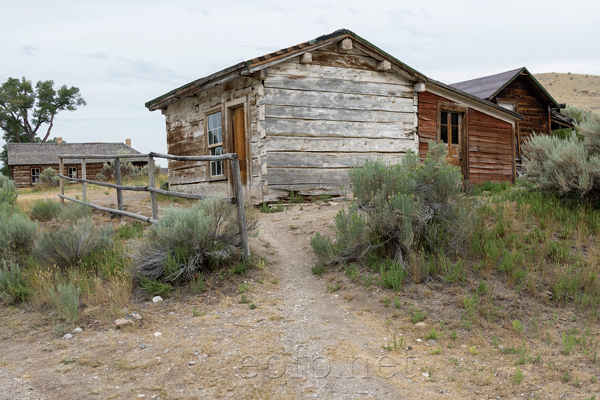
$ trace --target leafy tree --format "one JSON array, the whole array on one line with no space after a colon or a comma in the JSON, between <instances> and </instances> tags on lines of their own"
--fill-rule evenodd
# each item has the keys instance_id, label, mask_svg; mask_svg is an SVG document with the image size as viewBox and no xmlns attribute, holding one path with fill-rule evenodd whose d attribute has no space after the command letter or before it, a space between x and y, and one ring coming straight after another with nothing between
<instances>
[{"instance_id":1,"label":"leafy tree","mask_svg":"<svg viewBox=\"0 0 600 400\"><path fill-rule=\"evenodd\" d=\"M22 79L10 78L0 86L0 127L3 133L3 139L7 142L29 143L40 142L47 142L54 124L55 115L64 110L74 111L79 106L87 105L81 95L79 88L64 85L57 89L53 88L55 83L51 80L37 82L34 87L32 82L23 77ZM6 167L7 162L6 153L6 146L0 155L0 159Z\"/></svg>"}]
</instances>

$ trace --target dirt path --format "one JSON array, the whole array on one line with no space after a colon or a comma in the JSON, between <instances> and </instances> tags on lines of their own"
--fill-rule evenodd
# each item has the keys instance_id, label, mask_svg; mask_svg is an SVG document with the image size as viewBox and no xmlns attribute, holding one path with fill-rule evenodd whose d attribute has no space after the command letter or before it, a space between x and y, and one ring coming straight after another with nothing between
<instances>
[{"instance_id":1,"label":"dirt path","mask_svg":"<svg viewBox=\"0 0 600 400\"><path fill-rule=\"evenodd\" d=\"M437 283L406 285L400 294L351 280L341 268L318 277L310 272L316 261L309 242L314 232L329 234L333 218L344 203L294 205L280 213L260 214L258 233L250 239L252 252L267 259L266 265L243 276L221 272L206 279L210 290L202 295L174 292L162 302L152 303L150 295L137 292L125 313L137 311L144 317L140 324L116 331L101 309L82 309L82 332L67 340L61 334L76 327L61 327L60 320L25 307L0 307L0 399L178 399L430 399L533 398L584 398L600 387L594 378L598 371L587 361L596 349L568 356L561 353L561 334L576 317L536 303L529 297L519 296L498 281L489 281L499 304L496 319L481 318L473 329L462 329L461 320L463 299L468 288L478 285L476 281L452 285ZM526 361L521 367L525 377L522 384L513 383L518 355L501 351L500 346L518 348L526 339L531 360L541 354L541 362ZM414 325L408 315L414 307L429 313L423 323ZM510 322L517 317L527 325L525 334L515 333ZM433 328L441 334L437 340L424 339ZM560 380L566 370L577 385ZM592 336L599 333L595 325L580 328L581 333L588 327ZM363 277L376 279L376 274L363 270Z\"/></svg>"},{"instance_id":2,"label":"dirt path","mask_svg":"<svg viewBox=\"0 0 600 400\"><path fill-rule=\"evenodd\" d=\"M292 353L285 372L289 380L299 379L301 383L296 386L295 391L299 398L308 395L319 398L340 399L365 398L392 398L398 394L373 368L379 360L381 347L380 338L372 337L372 331L353 317L353 309L340 295L328 293L326 281L310 273L317 260L310 249L310 233L317 229L323 231L323 222L332 220L339 207L330 206L328 210L317 214L296 208L281 215L277 214L261 219L259 226L259 238L271 244L275 252L272 273L279 279L280 291L272 294L272 299L281 304L280 310L288 321L279 340L284 351L273 356L281 357L283 353Z\"/></svg>"}]
</instances>

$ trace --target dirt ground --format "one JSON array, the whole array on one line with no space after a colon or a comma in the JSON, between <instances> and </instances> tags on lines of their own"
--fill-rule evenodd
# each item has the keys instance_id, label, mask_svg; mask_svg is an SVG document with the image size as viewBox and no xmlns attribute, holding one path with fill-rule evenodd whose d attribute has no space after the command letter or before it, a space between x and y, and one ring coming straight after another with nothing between
<instances>
[{"instance_id":1,"label":"dirt ground","mask_svg":"<svg viewBox=\"0 0 600 400\"><path fill-rule=\"evenodd\" d=\"M449 284L435 281L425 284L406 284L400 294L351 280L341 267L317 277L310 271L317 261L310 247L310 237L316 232L330 234L334 215L346 204L342 202L296 204L279 213L260 214L258 228L251 240L251 251L267 260L265 268L252 270L245 276L215 275L207 280L209 291L200 296L183 291L154 304L149 295L136 291L127 312L138 311L144 319L134 326L117 330L107 321L93 319L94 310L84 310L80 333L68 340L54 333L48 316L25 307L0 307L0 399L311 399L511 399L516 398L559 399L584 399L600 392L596 377L600 372L595 356L599 331L597 321L584 311L554 307L520 293L493 275L488 278L491 317L481 311L472 327L464 326L464 293L473 293L480 277L470 277L466 283ZM569 354L564 354L561 333L575 327L581 340ZM414 308L427 312L427 317L421 324L412 324L409 315ZM518 318L525 328L517 332L511 323ZM425 338L433 328L441 335L435 340ZM239 302L243 293L257 308ZM524 345L527 349L519 354L509 351Z\"/></svg>"},{"instance_id":2,"label":"dirt ground","mask_svg":"<svg viewBox=\"0 0 600 400\"><path fill-rule=\"evenodd\" d=\"M597 113L600 113L600 76L596 75L592 75L564 73L545 73L541 74L536 74L535 77L554 98L558 103L563 103Z\"/></svg>"}]
</instances>

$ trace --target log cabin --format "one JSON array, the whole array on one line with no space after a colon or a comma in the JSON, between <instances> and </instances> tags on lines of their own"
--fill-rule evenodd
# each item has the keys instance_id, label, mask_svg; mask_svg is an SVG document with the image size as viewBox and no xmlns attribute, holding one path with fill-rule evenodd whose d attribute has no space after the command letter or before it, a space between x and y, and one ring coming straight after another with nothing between
<instances>
[{"instance_id":1,"label":"log cabin","mask_svg":"<svg viewBox=\"0 0 600 400\"><path fill-rule=\"evenodd\" d=\"M420 112L431 112L432 100L426 93L446 95L445 101L461 109L440 108L442 112L455 112L448 118L460 118L460 125L468 121L480 123L471 129L474 152L483 155L483 147L497 148L497 135L510 142L515 122L523 117L515 112L430 79L351 31L343 29L306 42L240 63L182 86L146 103L150 111L161 110L166 119L168 153L175 155L215 155L234 152L239 156L246 201L254 204L277 200L295 193L306 195L336 195L349 191L348 169L376 157L390 163L396 162L409 150L426 155L426 140L451 141L455 125L442 124L437 112L419 119ZM225 162L191 162L169 161L169 186L174 190L231 196L233 191L230 173ZM489 171L489 178L477 168L464 167L465 178L471 172L480 180L514 180L514 174L505 174L506 166L514 164L514 151L494 153L493 159L504 157L500 173ZM467 165L469 159L463 156L463 147L467 148L466 128L449 147L459 164ZM491 136L489 140L475 139L478 135L485 136L487 127ZM468 119L460 115L473 109L473 116ZM438 133L450 129L450 134Z\"/></svg>"},{"instance_id":2,"label":"log cabin","mask_svg":"<svg viewBox=\"0 0 600 400\"><path fill-rule=\"evenodd\" d=\"M58 137L55 143L7 143L8 165L10 169L12 178L18 188L24 188L31 187L39 182L41 172L47 168L52 168L59 172L59 155L108 155L116 154L121 151L131 154L141 154L140 152L132 148L130 139L126 139L126 143L63 143L62 138ZM65 175L75 178L81 178L81 159L69 159L65 160L64 169ZM113 162L109 159L86 162L86 175L93 179L101 172L104 162ZM140 168L147 165L147 157L129 159L134 165Z\"/></svg>"},{"instance_id":3,"label":"log cabin","mask_svg":"<svg viewBox=\"0 0 600 400\"><path fill-rule=\"evenodd\" d=\"M517 123L515 131L515 156L518 163L521 158L521 145L534 134L552 134L553 130L561 128L573 128L573 121L559 112L565 105L556 102L553 98L526 68L522 67L517 69L453 84L451 86L483 99L494 103L523 115L524 120Z\"/></svg>"}]
</instances>

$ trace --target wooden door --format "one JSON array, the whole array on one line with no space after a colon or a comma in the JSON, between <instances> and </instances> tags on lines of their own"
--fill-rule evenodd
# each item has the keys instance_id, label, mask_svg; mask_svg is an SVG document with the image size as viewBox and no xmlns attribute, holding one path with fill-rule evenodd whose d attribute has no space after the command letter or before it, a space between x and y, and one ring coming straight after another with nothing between
<instances>
[{"instance_id":1,"label":"wooden door","mask_svg":"<svg viewBox=\"0 0 600 400\"><path fill-rule=\"evenodd\" d=\"M462 147L464 139L463 118L463 113L461 112L441 111L440 132L440 141L447 143L447 161L451 164L463 168L462 157L463 151Z\"/></svg>"},{"instance_id":2,"label":"wooden door","mask_svg":"<svg viewBox=\"0 0 600 400\"><path fill-rule=\"evenodd\" d=\"M232 128L233 152L238 154L241 174L242 185L246 187L248 174L248 160L246 148L246 135L245 128L244 107L239 107L232 110Z\"/></svg>"}]
</instances>

